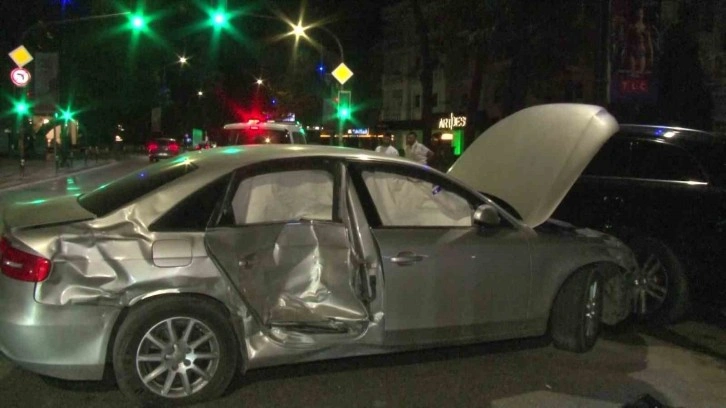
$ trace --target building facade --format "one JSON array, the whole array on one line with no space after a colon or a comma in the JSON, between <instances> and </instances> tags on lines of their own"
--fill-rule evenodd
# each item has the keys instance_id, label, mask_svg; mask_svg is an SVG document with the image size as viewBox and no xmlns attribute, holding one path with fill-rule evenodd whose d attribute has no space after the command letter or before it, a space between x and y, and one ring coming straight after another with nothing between
<instances>
[{"instance_id":1,"label":"building facade","mask_svg":"<svg viewBox=\"0 0 726 408\"><path fill-rule=\"evenodd\" d=\"M576 102L600 104L612 108L617 115L622 112L622 121L663 122L674 123L658 112L660 78L663 68L657 65L663 51L665 34L682 19L681 7L688 4L694 12L689 18L696 18L699 59L705 74L707 88L713 103L711 126L715 131L726 131L726 2L715 0L602 0L602 3L586 2L572 10L573 18L580 20L582 46L575 50L576 55L557 69L529 83L524 102L528 105L551 102ZM434 19L429 19L431 49L437 62L433 77L433 111L435 124L461 124L473 120L477 123L477 134L506 114L505 94L511 77L512 57L506 55L485 65L482 71L482 87L476 118L465 118L473 70L471 61L459 51L452 51L440 37L452 33L442 33ZM421 117L420 46L409 1L403 1L382 9L384 67L381 81L382 101L379 123L396 134L422 129ZM446 7L440 1L424 7L424 12L435 6ZM433 133L447 131L442 126ZM446 121L447 117L461 120Z\"/></svg>"}]
</instances>

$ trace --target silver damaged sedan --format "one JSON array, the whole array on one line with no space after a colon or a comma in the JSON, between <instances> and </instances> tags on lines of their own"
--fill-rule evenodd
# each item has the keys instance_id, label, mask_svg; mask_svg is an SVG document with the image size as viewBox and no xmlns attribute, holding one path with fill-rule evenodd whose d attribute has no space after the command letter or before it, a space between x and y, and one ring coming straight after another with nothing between
<instances>
[{"instance_id":1,"label":"silver damaged sedan","mask_svg":"<svg viewBox=\"0 0 726 408\"><path fill-rule=\"evenodd\" d=\"M558 104L529 108L512 115L482 134L446 174L409 161L360 150L317 146L237 146L190 153L145 168L83 195L15 205L4 211L0 249L0 351L19 366L44 375L75 380L101 379L105 366L111 363L120 389L136 404L152 405L193 403L218 397L229 384L235 370L443 345L549 335L556 347L582 353L595 345L601 323L614 324L628 316L633 296L629 278L636 266L629 248L607 235L548 219L552 212L598 149L619 128L614 118L597 106Z\"/></svg>"}]
</instances>

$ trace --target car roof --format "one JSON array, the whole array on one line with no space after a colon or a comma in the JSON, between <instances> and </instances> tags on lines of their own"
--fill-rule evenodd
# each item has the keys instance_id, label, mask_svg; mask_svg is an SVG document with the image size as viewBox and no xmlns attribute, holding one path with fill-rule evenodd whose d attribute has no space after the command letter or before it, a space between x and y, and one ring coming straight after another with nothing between
<instances>
[{"instance_id":1,"label":"car roof","mask_svg":"<svg viewBox=\"0 0 726 408\"><path fill-rule=\"evenodd\" d=\"M674 143L689 143L696 142L707 143L722 142L726 141L723 137L709 132L693 129L680 127L639 124L620 124L620 130L615 137L641 138L648 138L659 139Z\"/></svg>"},{"instance_id":2,"label":"car roof","mask_svg":"<svg viewBox=\"0 0 726 408\"><path fill-rule=\"evenodd\" d=\"M316 145L275 145L236 145L206 150L190 152L183 155L178 160L190 160L203 171L213 171L223 173L231 171L241 166L270 160L315 157L323 157L382 161L417 166L432 170L427 167L403 158L385 155L367 150L343 147Z\"/></svg>"}]
</instances>

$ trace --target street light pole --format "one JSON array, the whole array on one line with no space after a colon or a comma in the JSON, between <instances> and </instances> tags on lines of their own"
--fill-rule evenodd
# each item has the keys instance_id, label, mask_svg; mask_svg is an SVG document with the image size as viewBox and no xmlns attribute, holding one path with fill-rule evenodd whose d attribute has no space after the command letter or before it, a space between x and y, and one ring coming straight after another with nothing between
<instances>
[{"instance_id":1,"label":"street light pole","mask_svg":"<svg viewBox=\"0 0 726 408\"><path fill-rule=\"evenodd\" d=\"M297 38L301 37L308 38L304 32L308 29L317 28L331 36L336 43L338 48L340 59L340 64L344 64L344 52L342 44L338 36L326 27L321 25L316 25L305 27L300 23L292 26L293 30L292 32ZM343 133L345 121L345 117L338 115L336 134L338 135L338 145L343 146ZM340 102L340 96L344 89L344 85L341 81L338 86L338 92L339 104Z\"/></svg>"}]
</instances>

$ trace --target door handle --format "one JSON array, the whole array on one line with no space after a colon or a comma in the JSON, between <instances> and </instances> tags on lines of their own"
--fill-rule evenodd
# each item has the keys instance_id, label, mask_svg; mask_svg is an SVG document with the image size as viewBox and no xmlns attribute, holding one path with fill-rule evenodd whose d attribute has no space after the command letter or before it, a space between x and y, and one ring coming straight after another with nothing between
<instances>
[{"instance_id":1,"label":"door handle","mask_svg":"<svg viewBox=\"0 0 726 408\"><path fill-rule=\"evenodd\" d=\"M396 256L390 257L390 261L398 264L402 266L412 265L413 263L422 261L428 257L425 255L420 255L415 253L411 251L401 251Z\"/></svg>"}]
</instances>

